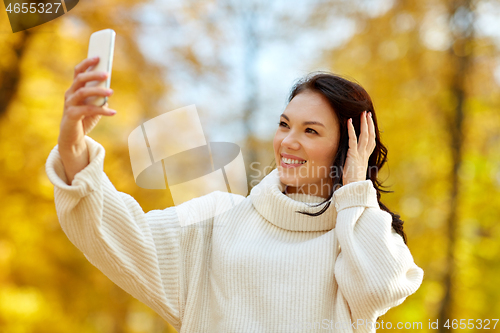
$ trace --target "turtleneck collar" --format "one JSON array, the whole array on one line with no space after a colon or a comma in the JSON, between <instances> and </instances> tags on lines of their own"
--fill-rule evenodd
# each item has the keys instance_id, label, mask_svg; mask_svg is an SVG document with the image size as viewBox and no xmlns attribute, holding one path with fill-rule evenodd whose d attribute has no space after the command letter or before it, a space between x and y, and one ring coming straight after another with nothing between
<instances>
[{"instance_id":1,"label":"turtleneck collar","mask_svg":"<svg viewBox=\"0 0 500 333\"><path fill-rule=\"evenodd\" d=\"M272 172L265 177L259 184L252 188L250 195L251 202L255 208L266 220L283 229L294 231L328 231L335 227L337 213L334 202L335 198L333 196L330 205L324 213L318 216L311 216L295 212L300 211L314 213L318 212L325 207L326 203L317 207L311 207L311 204L322 203L325 199L321 197L305 194L292 193L284 195L285 186L280 180L277 167Z\"/></svg>"}]
</instances>

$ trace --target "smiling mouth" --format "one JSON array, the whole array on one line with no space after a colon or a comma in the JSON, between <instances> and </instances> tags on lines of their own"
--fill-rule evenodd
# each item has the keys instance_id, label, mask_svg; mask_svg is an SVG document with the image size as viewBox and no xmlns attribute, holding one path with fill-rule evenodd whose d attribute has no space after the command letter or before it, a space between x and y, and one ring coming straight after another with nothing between
<instances>
[{"instance_id":1,"label":"smiling mouth","mask_svg":"<svg viewBox=\"0 0 500 333\"><path fill-rule=\"evenodd\" d=\"M307 163L307 161L302 161L294 160L282 157L281 156L281 160L282 164L284 164L288 166L298 166Z\"/></svg>"}]
</instances>

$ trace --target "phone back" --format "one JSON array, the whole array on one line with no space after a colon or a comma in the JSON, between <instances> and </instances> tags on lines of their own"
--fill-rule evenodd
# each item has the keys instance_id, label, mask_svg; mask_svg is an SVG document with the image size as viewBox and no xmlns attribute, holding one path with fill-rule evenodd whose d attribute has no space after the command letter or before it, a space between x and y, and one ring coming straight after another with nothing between
<instances>
[{"instance_id":1,"label":"phone back","mask_svg":"<svg viewBox=\"0 0 500 333\"><path fill-rule=\"evenodd\" d=\"M111 29L106 29L95 32L90 37L88 53L88 58L99 56L99 61L97 65L89 68L88 71L100 71L107 72L109 75L105 81L93 81L87 82L86 87L96 87L94 86L109 88L110 84L113 58L115 37L116 35L115 31ZM107 101L107 97L93 96L85 100L85 104L93 104L97 106L103 106Z\"/></svg>"}]
</instances>

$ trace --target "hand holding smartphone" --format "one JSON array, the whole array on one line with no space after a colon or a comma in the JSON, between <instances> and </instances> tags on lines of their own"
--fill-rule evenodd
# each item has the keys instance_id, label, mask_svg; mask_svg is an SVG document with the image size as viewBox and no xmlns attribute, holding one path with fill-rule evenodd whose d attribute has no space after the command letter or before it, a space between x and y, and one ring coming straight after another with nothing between
<instances>
[{"instance_id":1,"label":"hand holding smartphone","mask_svg":"<svg viewBox=\"0 0 500 333\"><path fill-rule=\"evenodd\" d=\"M88 57L78 64L75 68L72 84L65 93L64 110L61 122L58 143L58 148L65 171L67 184L71 185L75 175L86 167L89 163L88 149L84 138L96 125L102 116L113 116L117 112L106 105L107 99L113 92L109 89L113 55L115 32L109 28L92 34L89 45Z\"/></svg>"},{"instance_id":2,"label":"hand holding smartphone","mask_svg":"<svg viewBox=\"0 0 500 333\"><path fill-rule=\"evenodd\" d=\"M105 29L93 33L90 37L88 53L88 58L99 57L99 62L94 66L90 67L87 71L95 71L108 73L108 78L104 81L90 81L86 83L85 87L97 87L110 88L110 84L114 49L115 38L116 34L114 30L110 29ZM85 99L85 104L89 105L102 106L108 101L108 97L96 96L91 96Z\"/></svg>"}]
</instances>

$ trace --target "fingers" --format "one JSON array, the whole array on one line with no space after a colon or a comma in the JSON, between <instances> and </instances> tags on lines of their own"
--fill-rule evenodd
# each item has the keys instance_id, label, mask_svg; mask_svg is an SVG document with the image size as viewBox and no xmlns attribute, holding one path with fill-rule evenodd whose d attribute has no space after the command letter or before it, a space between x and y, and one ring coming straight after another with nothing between
<instances>
[{"instance_id":1,"label":"fingers","mask_svg":"<svg viewBox=\"0 0 500 333\"><path fill-rule=\"evenodd\" d=\"M368 142L369 137L368 139L369 134L368 129L367 115L367 111L365 111L361 114L360 119L360 134L358 142L358 150L362 151L362 150L366 149Z\"/></svg>"},{"instance_id":2,"label":"fingers","mask_svg":"<svg viewBox=\"0 0 500 333\"><path fill-rule=\"evenodd\" d=\"M358 151L367 150L370 154L376 146L376 142L375 140L376 136L375 131L375 127L373 119L371 112L365 111L360 115L360 134L358 142Z\"/></svg>"},{"instance_id":3,"label":"fingers","mask_svg":"<svg viewBox=\"0 0 500 333\"><path fill-rule=\"evenodd\" d=\"M104 104L106 105L101 107L92 105L85 105L73 106L69 108L67 114L69 118L75 120L79 120L87 116L94 116L98 115L109 116L116 114L116 110L111 109L106 106L108 104Z\"/></svg>"},{"instance_id":4,"label":"fingers","mask_svg":"<svg viewBox=\"0 0 500 333\"><path fill-rule=\"evenodd\" d=\"M360 116L360 135L357 139L354 127L352 123L352 117L348 122L349 148L355 148L355 150L360 151L366 150L370 153L372 152L376 145L375 137L376 139L375 127L371 112L364 111Z\"/></svg>"},{"instance_id":5,"label":"fingers","mask_svg":"<svg viewBox=\"0 0 500 333\"><path fill-rule=\"evenodd\" d=\"M99 58L97 57L93 57L95 58L88 58L79 63L76 67L75 65L74 74L74 79L79 74L86 71L90 66L95 66L99 62Z\"/></svg>"},{"instance_id":6,"label":"fingers","mask_svg":"<svg viewBox=\"0 0 500 333\"><path fill-rule=\"evenodd\" d=\"M353 151L357 151L357 139L353 123L352 122L352 118L349 118L347 126L348 126L349 144L349 149L352 149Z\"/></svg>"},{"instance_id":7,"label":"fingers","mask_svg":"<svg viewBox=\"0 0 500 333\"><path fill-rule=\"evenodd\" d=\"M94 81L101 81L105 80L108 76L108 73L104 72L97 72L91 71L93 72L88 72L80 73L76 76L71 87L67 90L65 95L66 99L72 94L78 90L79 89L85 86L87 82Z\"/></svg>"},{"instance_id":8,"label":"fingers","mask_svg":"<svg viewBox=\"0 0 500 333\"><path fill-rule=\"evenodd\" d=\"M87 97L92 96L111 96L114 90L98 87L84 87L79 89L69 97L66 101L66 106L73 106L80 105Z\"/></svg>"},{"instance_id":9,"label":"fingers","mask_svg":"<svg viewBox=\"0 0 500 333\"><path fill-rule=\"evenodd\" d=\"M376 145L376 140L375 142L376 136L375 127L373 117L371 112L369 112L368 122L369 134L369 147L370 153L372 152Z\"/></svg>"}]
</instances>

